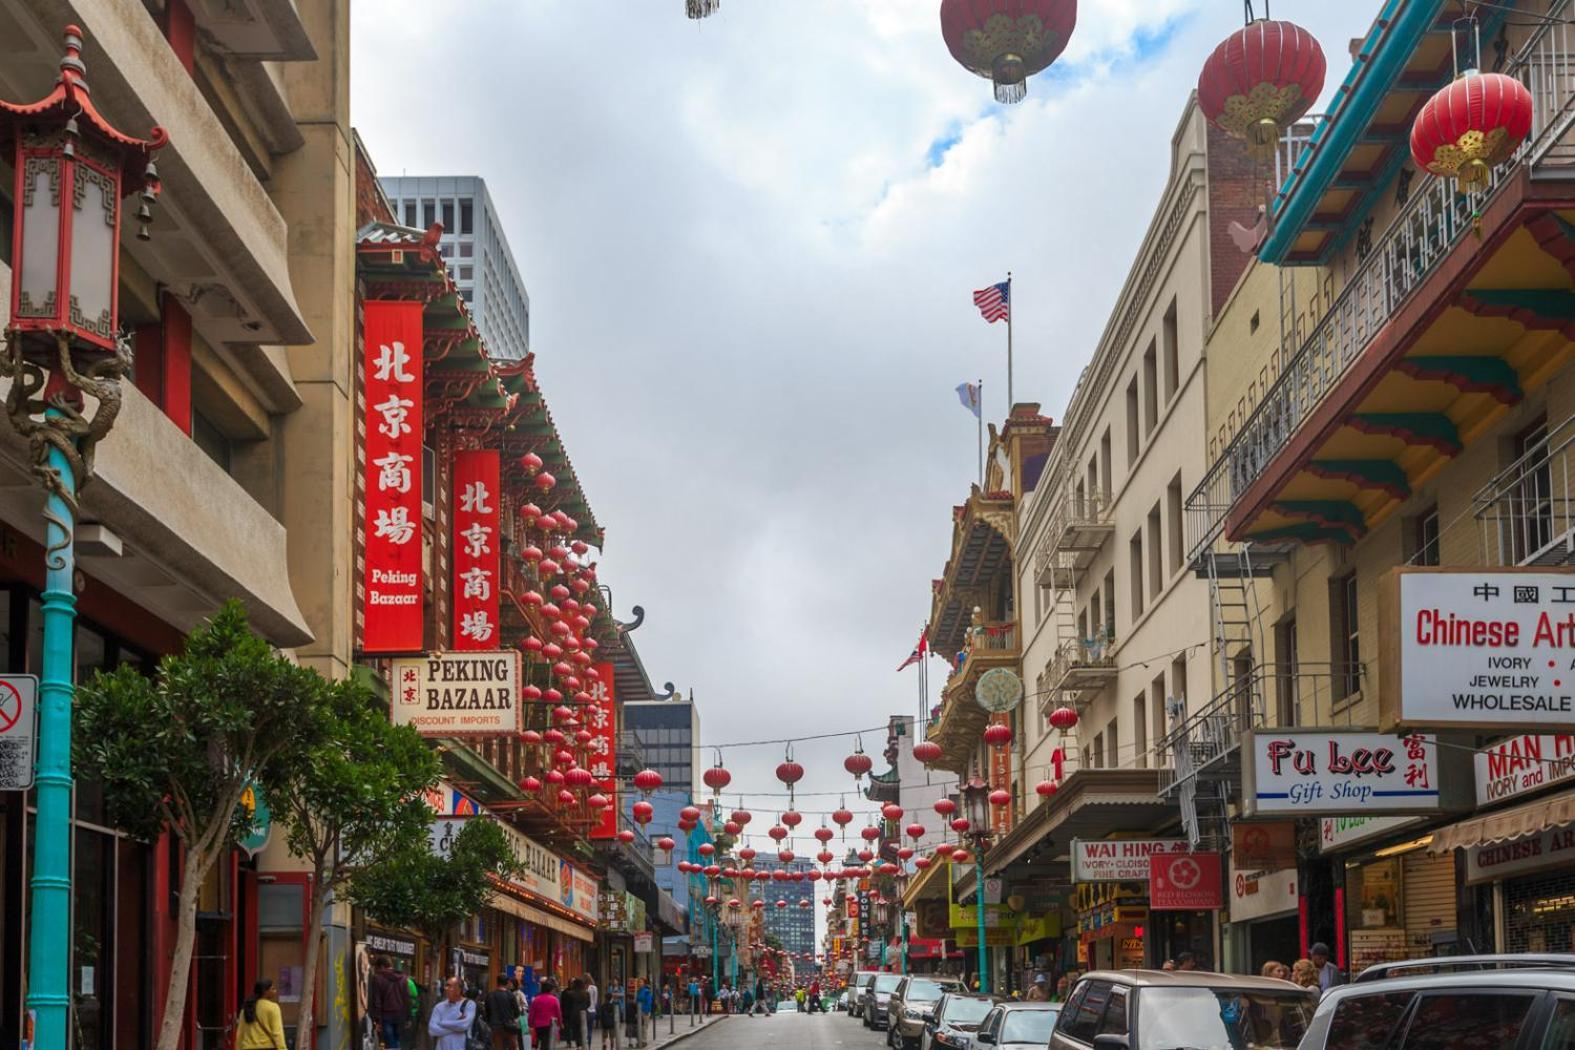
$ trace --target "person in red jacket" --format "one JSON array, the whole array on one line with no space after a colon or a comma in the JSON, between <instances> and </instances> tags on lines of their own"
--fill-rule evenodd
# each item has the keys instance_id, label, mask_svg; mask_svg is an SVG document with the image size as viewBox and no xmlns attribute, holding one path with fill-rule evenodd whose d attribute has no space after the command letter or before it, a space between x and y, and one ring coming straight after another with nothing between
<instances>
[{"instance_id":1,"label":"person in red jacket","mask_svg":"<svg viewBox=\"0 0 1575 1050\"><path fill-rule=\"evenodd\" d=\"M553 980L543 981L540 993L531 1000L528 1015L528 1023L534 1034L535 1042L535 1050L551 1050L553 1043L555 1027L562 1027L563 1016L560 1002L556 994L557 988Z\"/></svg>"}]
</instances>

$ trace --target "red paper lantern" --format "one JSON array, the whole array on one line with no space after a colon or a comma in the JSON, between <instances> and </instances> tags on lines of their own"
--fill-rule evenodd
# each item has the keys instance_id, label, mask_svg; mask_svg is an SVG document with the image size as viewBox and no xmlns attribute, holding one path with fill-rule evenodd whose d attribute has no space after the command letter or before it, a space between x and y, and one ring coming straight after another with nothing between
<instances>
[{"instance_id":1,"label":"red paper lantern","mask_svg":"<svg viewBox=\"0 0 1575 1050\"><path fill-rule=\"evenodd\" d=\"M669 853L676 847L676 843L674 839L667 836L663 836L657 840L655 844L659 849Z\"/></svg>"},{"instance_id":2,"label":"red paper lantern","mask_svg":"<svg viewBox=\"0 0 1575 1050\"><path fill-rule=\"evenodd\" d=\"M779 851L778 856L779 860L783 863L791 863L794 859L795 855L792 850L784 849Z\"/></svg>"},{"instance_id":3,"label":"red paper lantern","mask_svg":"<svg viewBox=\"0 0 1575 1050\"><path fill-rule=\"evenodd\" d=\"M693 806L686 806L680 810L679 816L682 821L692 824L697 823L701 816L701 813L699 809Z\"/></svg>"},{"instance_id":4,"label":"red paper lantern","mask_svg":"<svg viewBox=\"0 0 1575 1050\"><path fill-rule=\"evenodd\" d=\"M752 814L746 810L740 809L732 812L731 819L740 825L747 826L752 818Z\"/></svg>"},{"instance_id":5,"label":"red paper lantern","mask_svg":"<svg viewBox=\"0 0 1575 1050\"><path fill-rule=\"evenodd\" d=\"M912 750L913 756L919 761L927 765L936 761L942 757L943 750L937 742L925 740L915 744Z\"/></svg>"},{"instance_id":6,"label":"red paper lantern","mask_svg":"<svg viewBox=\"0 0 1575 1050\"><path fill-rule=\"evenodd\" d=\"M917 822L912 822L905 829L906 834L913 839L917 840L923 837L926 832L925 826L921 823Z\"/></svg>"},{"instance_id":7,"label":"red paper lantern","mask_svg":"<svg viewBox=\"0 0 1575 1050\"><path fill-rule=\"evenodd\" d=\"M798 763L790 759L779 764L776 768L776 776L779 781L791 788L795 784L804 776L804 768Z\"/></svg>"},{"instance_id":8,"label":"red paper lantern","mask_svg":"<svg viewBox=\"0 0 1575 1050\"><path fill-rule=\"evenodd\" d=\"M540 470L544 464L542 458L534 452L527 452L520 457L520 464L526 471L533 474ZM528 511L534 516L538 516L542 513L539 508L531 506Z\"/></svg>"},{"instance_id":9,"label":"red paper lantern","mask_svg":"<svg viewBox=\"0 0 1575 1050\"><path fill-rule=\"evenodd\" d=\"M1012 730L1007 724L993 723L984 729L983 738L985 743L993 747L1002 747L1010 743L1013 737Z\"/></svg>"},{"instance_id":10,"label":"red paper lantern","mask_svg":"<svg viewBox=\"0 0 1575 1050\"><path fill-rule=\"evenodd\" d=\"M1057 708L1050 713L1048 720L1051 727L1063 732L1078 725L1079 717L1075 708L1064 706Z\"/></svg>"},{"instance_id":11,"label":"red paper lantern","mask_svg":"<svg viewBox=\"0 0 1575 1050\"><path fill-rule=\"evenodd\" d=\"M731 773L719 763L706 770L703 776L704 784L719 796L722 790L731 783Z\"/></svg>"},{"instance_id":12,"label":"red paper lantern","mask_svg":"<svg viewBox=\"0 0 1575 1050\"><path fill-rule=\"evenodd\" d=\"M789 828L794 828L800 825L803 819L802 814L792 809L790 809L781 814L781 823Z\"/></svg>"},{"instance_id":13,"label":"red paper lantern","mask_svg":"<svg viewBox=\"0 0 1575 1050\"><path fill-rule=\"evenodd\" d=\"M880 838L881 832L878 827L871 826L867 826L860 831L861 837L868 842L872 842Z\"/></svg>"},{"instance_id":14,"label":"red paper lantern","mask_svg":"<svg viewBox=\"0 0 1575 1050\"><path fill-rule=\"evenodd\" d=\"M780 825L776 825L769 829L768 834L775 841L780 842L788 837L788 830Z\"/></svg>"},{"instance_id":15,"label":"red paper lantern","mask_svg":"<svg viewBox=\"0 0 1575 1050\"><path fill-rule=\"evenodd\" d=\"M814 831L814 837L822 843L829 843L834 836L834 832L830 828L822 826Z\"/></svg>"},{"instance_id":16,"label":"red paper lantern","mask_svg":"<svg viewBox=\"0 0 1575 1050\"><path fill-rule=\"evenodd\" d=\"M752 860L757 856L757 852L751 847L745 846L737 851L740 859L747 863Z\"/></svg>"},{"instance_id":17,"label":"red paper lantern","mask_svg":"<svg viewBox=\"0 0 1575 1050\"><path fill-rule=\"evenodd\" d=\"M1057 790L1057 786L1054 782L1046 780L1038 783L1035 788L1036 793L1041 797L1048 797L1054 795Z\"/></svg>"},{"instance_id":18,"label":"red paper lantern","mask_svg":"<svg viewBox=\"0 0 1575 1050\"><path fill-rule=\"evenodd\" d=\"M522 790L532 793L539 792L542 787L542 782L534 776L527 776L519 784Z\"/></svg>"},{"instance_id":19,"label":"red paper lantern","mask_svg":"<svg viewBox=\"0 0 1575 1050\"><path fill-rule=\"evenodd\" d=\"M558 792L558 800L560 805L567 806L573 805L577 799L571 791L563 789Z\"/></svg>"},{"instance_id":20,"label":"red paper lantern","mask_svg":"<svg viewBox=\"0 0 1575 1050\"><path fill-rule=\"evenodd\" d=\"M1246 141L1251 152L1260 159L1270 158L1280 137L1306 113L1322 91L1327 64L1317 40L1306 30L1286 21L1255 20L1222 41L1207 60L1198 79L1199 106L1210 121L1229 134Z\"/></svg>"},{"instance_id":21,"label":"red paper lantern","mask_svg":"<svg viewBox=\"0 0 1575 1050\"><path fill-rule=\"evenodd\" d=\"M621 829L617 835L618 840L626 845L631 844L635 841L636 837L635 833L629 829Z\"/></svg>"},{"instance_id":22,"label":"red paper lantern","mask_svg":"<svg viewBox=\"0 0 1575 1050\"><path fill-rule=\"evenodd\" d=\"M895 822L901 820L905 812L901 806L895 803L888 803L882 807L881 813L884 819L888 821Z\"/></svg>"},{"instance_id":23,"label":"red paper lantern","mask_svg":"<svg viewBox=\"0 0 1575 1050\"><path fill-rule=\"evenodd\" d=\"M862 777L870 772L873 764L871 758L860 749L844 759L844 769L854 777L856 782L860 782Z\"/></svg>"},{"instance_id":24,"label":"red paper lantern","mask_svg":"<svg viewBox=\"0 0 1575 1050\"><path fill-rule=\"evenodd\" d=\"M610 804L610 800L604 795L600 793L595 793L588 797L586 801L588 806L596 810L600 810L605 808Z\"/></svg>"},{"instance_id":25,"label":"red paper lantern","mask_svg":"<svg viewBox=\"0 0 1575 1050\"><path fill-rule=\"evenodd\" d=\"M856 855L861 862L867 863L873 860L875 855L873 851L867 848L858 850Z\"/></svg>"},{"instance_id":26,"label":"red paper lantern","mask_svg":"<svg viewBox=\"0 0 1575 1050\"><path fill-rule=\"evenodd\" d=\"M967 832L971 826L969 820L964 817L959 817L952 820L950 823L952 830L960 834Z\"/></svg>"},{"instance_id":27,"label":"red paper lantern","mask_svg":"<svg viewBox=\"0 0 1575 1050\"><path fill-rule=\"evenodd\" d=\"M940 15L943 37L954 59L965 68L993 82L996 102L1019 103L1027 94L1026 78L1047 68L1063 51L1076 24L1077 0L941 0Z\"/></svg>"},{"instance_id":28,"label":"red paper lantern","mask_svg":"<svg viewBox=\"0 0 1575 1050\"><path fill-rule=\"evenodd\" d=\"M967 850L959 848L954 851L951 856L952 863L961 864L968 862L970 855Z\"/></svg>"},{"instance_id":29,"label":"red paper lantern","mask_svg":"<svg viewBox=\"0 0 1575 1050\"><path fill-rule=\"evenodd\" d=\"M631 810L633 819L638 823L642 825L648 824L654 814L654 808L651 803L642 800L634 803Z\"/></svg>"},{"instance_id":30,"label":"red paper lantern","mask_svg":"<svg viewBox=\"0 0 1575 1050\"><path fill-rule=\"evenodd\" d=\"M1413 125L1409 144L1415 164L1441 177L1454 177L1463 193L1486 188L1493 168L1509 158L1530 132L1534 109L1530 92L1519 80L1503 74L1468 72L1440 90L1424 104Z\"/></svg>"},{"instance_id":31,"label":"red paper lantern","mask_svg":"<svg viewBox=\"0 0 1575 1050\"><path fill-rule=\"evenodd\" d=\"M829 865L834 861L835 855L828 850L823 850L816 855L816 860L823 865Z\"/></svg>"},{"instance_id":32,"label":"red paper lantern","mask_svg":"<svg viewBox=\"0 0 1575 1050\"><path fill-rule=\"evenodd\" d=\"M643 792L649 792L659 789L663 783L663 778L657 771L650 769L643 769L635 774L633 781L635 786Z\"/></svg>"},{"instance_id":33,"label":"red paper lantern","mask_svg":"<svg viewBox=\"0 0 1575 1050\"><path fill-rule=\"evenodd\" d=\"M542 471L535 476L534 483L537 488L544 492L550 491L556 484L556 479L550 472Z\"/></svg>"},{"instance_id":34,"label":"red paper lantern","mask_svg":"<svg viewBox=\"0 0 1575 1050\"><path fill-rule=\"evenodd\" d=\"M546 782L555 786L560 786L564 784L564 776L561 770L555 769L550 769L545 773L545 777Z\"/></svg>"},{"instance_id":35,"label":"red paper lantern","mask_svg":"<svg viewBox=\"0 0 1575 1050\"><path fill-rule=\"evenodd\" d=\"M915 854L915 849L905 846L897 849L897 854L900 860L905 861L913 858Z\"/></svg>"},{"instance_id":36,"label":"red paper lantern","mask_svg":"<svg viewBox=\"0 0 1575 1050\"><path fill-rule=\"evenodd\" d=\"M832 813L831 818L838 826L844 829L853 819L853 814L845 808L840 808Z\"/></svg>"},{"instance_id":37,"label":"red paper lantern","mask_svg":"<svg viewBox=\"0 0 1575 1050\"><path fill-rule=\"evenodd\" d=\"M936 813L944 817L948 816L956 811L957 807L955 801L949 798L944 797L936 800L933 806Z\"/></svg>"},{"instance_id":38,"label":"red paper lantern","mask_svg":"<svg viewBox=\"0 0 1575 1050\"><path fill-rule=\"evenodd\" d=\"M733 821L727 821L723 827L724 833L735 838L742 832L742 826Z\"/></svg>"},{"instance_id":39,"label":"red paper lantern","mask_svg":"<svg viewBox=\"0 0 1575 1050\"><path fill-rule=\"evenodd\" d=\"M989 796L989 800L992 805L998 807L1004 807L1008 805L1012 802L1012 794L1006 789L999 788L992 791Z\"/></svg>"},{"instance_id":40,"label":"red paper lantern","mask_svg":"<svg viewBox=\"0 0 1575 1050\"><path fill-rule=\"evenodd\" d=\"M716 848L714 844L708 842L702 843L698 847L698 851L701 856L709 858L716 853Z\"/></svg>"},{"instance_id":41,"label":"red paper lantern","mask_svg":"<svg viewBox=\"0 0 1575 1050\"><path fill-rule=\"evenodd\" d=\"M922 871L928 869L932 863L930 859L926 857L918 857L914 859L914 864L917 869Z\"/></svg>"}]
</instances>

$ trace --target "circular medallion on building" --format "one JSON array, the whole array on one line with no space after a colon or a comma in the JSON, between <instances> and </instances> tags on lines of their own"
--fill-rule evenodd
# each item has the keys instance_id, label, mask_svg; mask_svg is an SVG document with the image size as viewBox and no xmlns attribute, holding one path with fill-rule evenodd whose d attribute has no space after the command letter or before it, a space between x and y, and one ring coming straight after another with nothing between
<instances>
[{"instance_id":1,"label":"circular medallion on building","mask_svg":"<svg viewBox=\"0 0 1575 1050\"><path fill-rule=\"evenodd\" d=\"M1007 668L994 668L982 674L975 688L975 699L978 706L992 713L1004 713L1015 709L1024 697L1023 681L1015 672Z\"/></svg>"}]
</instances>

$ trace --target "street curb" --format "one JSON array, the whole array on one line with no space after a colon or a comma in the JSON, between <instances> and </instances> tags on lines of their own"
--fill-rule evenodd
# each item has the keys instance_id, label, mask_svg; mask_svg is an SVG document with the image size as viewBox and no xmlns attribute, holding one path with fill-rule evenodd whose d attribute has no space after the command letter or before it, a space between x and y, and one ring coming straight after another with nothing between
<instances>
[{"instance_id":1,"label":"street curb","mask_svg":"<svg viewBox=\"0 0 1575 1050\"><path fill-rule=\"evenodd\" d=\"M685 1030L681 1029L660 1043L660 1047L671 1046L681 1041L702 1033L729 1019L730 1015L722 1015L694 1028Z\"/></svg>"}]
</instances>

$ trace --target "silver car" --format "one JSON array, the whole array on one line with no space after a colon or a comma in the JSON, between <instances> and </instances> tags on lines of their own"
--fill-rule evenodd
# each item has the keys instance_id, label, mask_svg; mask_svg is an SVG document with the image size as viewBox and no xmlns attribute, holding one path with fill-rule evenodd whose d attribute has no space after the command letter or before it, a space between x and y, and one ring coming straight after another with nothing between
<instances>
[{"instance_id":1,"label":"silver car","mask_svg":"<svg viewBox=\"0 0 1575 1050\"><path fill-rule=\"evenodd\" d=\"M854 973L848 989L849 1005L848 1009L850 1018L862 1019L863 1015L865 994L874 978L879 971L867 970L861 970Z\"/></svg>"},{"instance_id":2,"label":"silver car","mask_svg":"<svg viewBox=\"0 0 1575 1050\"><path fill-rule=\"evenodd\" d=\"M1013 1002L997 1004L986 1016L969 1040L968 1050L1046 1050L1062 1004L1046 1002Z\"/></svg>"},{"instance_id":3,"label":"silver car","mask_svg":"<svg viewBox=\"0 0 1575 1050\"><path fill-rule=\"evenodd\" d=\"M863 995L863 1022L866 1028L875 1029L885 1029L889 1020L888 1016L892 995L903 979L900 974L881 972L875 974Z\"/></svg>"}]
</instances>

